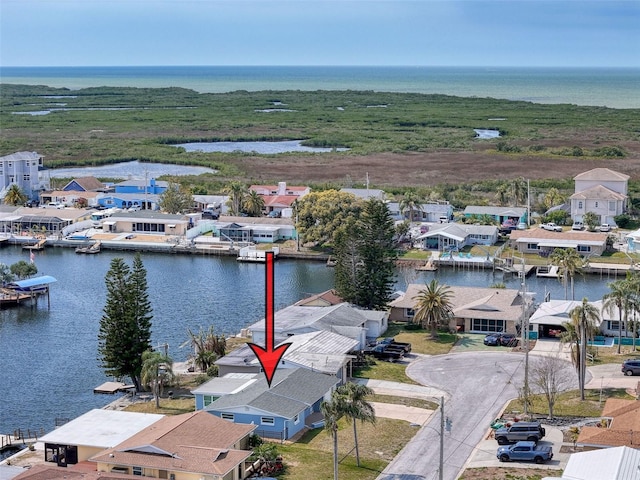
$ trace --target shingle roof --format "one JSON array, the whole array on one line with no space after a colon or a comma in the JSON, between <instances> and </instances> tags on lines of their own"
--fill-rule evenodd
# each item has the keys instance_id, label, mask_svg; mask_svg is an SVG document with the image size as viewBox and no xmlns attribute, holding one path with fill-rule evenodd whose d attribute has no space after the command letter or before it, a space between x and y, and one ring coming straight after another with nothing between
<instances>
[{"instance_id":1,"label":"shingle roof","mask_svg":"<svg viewBox=\"0 0 640 480\"><path fill-rule=\"evenodd\" d=\"M325 306L335 305L343 302L344 300L338 296L335 290L328 290L318 294L310 296L295 303L295 305L300 306L319 306L318 303L327 305Z\"/></svg>"},{"instance_id":2,"label":"shingle roof","mask_svg":"<svg viewBox=\"0 0 640 480\"><path fill-rule=\"evenodd\" d=\"M301 368L293 369L281 369L276 370L273 378L271 389L264 378L237 394L221 397L208 406L206 410L215 411L223 411L230 412L247 406L277 416L290 419L318 401L340 381L335 376L331 376Z\"/></svg>"},{"instance_id":3,"label":"shingle roof","mask_svg":"<svg viewBox=\"0 0 640 480\"><path fill-rule=\"evenodd\" d=\"M63 191L66 187L75 182L77 184L86 191L90 191L95 190L104 189L105 185L96 178L91 176L76 178L69 182L63 189Z\"/></svg>"},{"instance_id":4,"label":"shingle roof","mask_svg":"<svg viewBox=\"0 0 640 480\"><path fill-rule=\"evenodd\" d=\"M587 427L583 427L580 432L577 442L581 444L603 446L628 446L634 448L640 444L640 401L636 400L612 399L607 399L602 414L603 417L608 417L611 419L609 428Z\"/></svg>"},{"instance_id":5,"label":"shingle roof","mask_svg":"<svg viewBox=\"0 0 640 480\"><path fill-rule=\"evenodd\" d=\"M630 178L628 175L624 174L611 170L607 168L596 168L577 175L574 178L574 180L579 181L626 181Z\"/></svg>"},{"instance_id":6,"label":"shingle roof","mask_svg":"<svg viewBox=\"0 0 640 480\"><path fill-rule=\"evenodd\" d=\"M591 188L575 193L571 195L570 199L597 200L625 200L627 196L614 191L601 185L598 185Z\"/></svg>"},{"instance_id":7,"label":"shingle roof","mask_svg":"<svg viewBox=\"0 0 640 480\"><path fill-rule=\"evenodd\" d=\"M522 314L522 302L520 292L514 289L504 289L473 287L447 286L452 293L451 300L454 316L461 318L472 318L512 320L518 319ZM422 284L409 284L405 295L391 302L391 307L400 308L415 308L417 304L416 296L426 287Z\"/></svg>"},{"instance_id":8,"label":"shingle roof","mask_svg":"<svg viewBox=\"0 0 640 480\"><path fill-rule=\"evenodd\" d=\"M254 430L257 426L230 422L203 411L166 417L117 445L91 458L92 461L123 465L135 465L150 468L206 474L224 475L250 456L251 451L237 450L232 448Z\"/></svg>"},{"instance_id":9,"label":"shingle roof","mask_svg":"<svg viewBox=\"0 0 640 480\"><path fill-rule=\"evenodd\" d=\"M474 214L479 215L483 215L483 214L504 216L515 217L521 217L526 214L526 208L522 207L513 207L491 206L467 206L464 211L464 215L470 215Z\"/></svg>"}]
</instances>

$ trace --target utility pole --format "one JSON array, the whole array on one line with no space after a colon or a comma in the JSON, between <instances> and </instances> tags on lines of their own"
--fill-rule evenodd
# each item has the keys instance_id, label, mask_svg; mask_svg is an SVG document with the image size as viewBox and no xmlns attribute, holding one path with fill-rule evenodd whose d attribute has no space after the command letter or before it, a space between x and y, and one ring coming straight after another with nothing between
<instances>
[{"instance_id":1,"label":"utility pole","mask_svg":"<svg viewBox=\"0 0 640 480\"><path fill-rule=\"evenodd\" d=\"M444 464L444 432L445 426L444 403L444 397L441 397L440 406L441 415L440 436L440 448L439 471L439 480L443 480L444 476L443 468Z\"/></svg>"},{"instance_id":2,"label":"utility pole","mask_svg":"<svg viewBox=\"0 0 640 480\"><path fill-rule=\"evenodd\" d=\"M528 379L529 373L529 324L527 314L526 287L525 260L523 255L522 260L522 284L521 282L522 290L522 320L521 327L523 331L523 347L525 351L524 381L523 390L524 416L528 415L529 385Z\"/></svg>"}]
</instances>

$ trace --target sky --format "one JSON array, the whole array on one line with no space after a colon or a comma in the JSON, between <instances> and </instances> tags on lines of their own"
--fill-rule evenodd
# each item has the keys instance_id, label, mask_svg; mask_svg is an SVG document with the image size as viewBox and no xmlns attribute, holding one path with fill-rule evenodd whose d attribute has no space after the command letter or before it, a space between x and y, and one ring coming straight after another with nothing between
<instances>
[{"instance_id":1,"label":"sky","mask_svg":"<svg viewBox=\"0 0 640 480\"><path fill-rule=\"evenodd\" d=\"M125 66L148 65L342 65L495 66L640 67L640 1L526 0L109 0L0 0L0 66Z\"/></svg>"}]
</instances>

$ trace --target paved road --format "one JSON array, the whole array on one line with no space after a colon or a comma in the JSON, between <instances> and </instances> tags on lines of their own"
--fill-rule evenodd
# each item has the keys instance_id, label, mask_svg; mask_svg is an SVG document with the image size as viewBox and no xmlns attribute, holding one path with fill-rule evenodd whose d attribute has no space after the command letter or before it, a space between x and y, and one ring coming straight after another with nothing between
<instances>
[{"instance_id":1,"label":"paved road","mask_svg":"<svg viewBox=\"0 0 640 480\"><path fill-rule=\"evenodd\" d=\"M500 415L506 401L518 397L518 389L522 387L524 376L524 355L520 353L471 352L419 359L407 368L407 375L423 385L428 385L446 391L444 413L452 422L452 431L445 433L443 480L455 480L462 470L477 444L483 439L491 422ZM440 446L440 416L437 412L385 469L377 480L439 480ZM530 366L536 362L536 357L530 354ZM577 383L570 388L577 388Z\"/></svg>"}]
</instances>

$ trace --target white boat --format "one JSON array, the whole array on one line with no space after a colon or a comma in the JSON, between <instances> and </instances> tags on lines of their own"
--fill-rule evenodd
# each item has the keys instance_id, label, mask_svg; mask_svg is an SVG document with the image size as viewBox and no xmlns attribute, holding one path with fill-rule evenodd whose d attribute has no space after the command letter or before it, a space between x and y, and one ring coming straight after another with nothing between
<instances>
[{"instance_id":1,"label":"white boat","mask_svg":"<svg viewBox=\"0 0 640 480\"><path fill-rule=\"evenodd\" d=\"M266 252L273 252L275 260L279 252L279 247L273 247L269 250L258 250L255 245L251 245L246 247L241 248L238 253L237 261L248 262L266 262Z\"/></svg>"},{"instance_id":2,"label":"white boat","mask_svg":"<svg viewBox=\"0 0 640 480\"><path fill-rule=\"evenodd\" d=\"M558 278L558 267L553 265L547 265L543 266L538 266L536 270L536 277Z\"/></svg>"}]
</instances>

